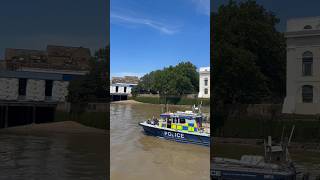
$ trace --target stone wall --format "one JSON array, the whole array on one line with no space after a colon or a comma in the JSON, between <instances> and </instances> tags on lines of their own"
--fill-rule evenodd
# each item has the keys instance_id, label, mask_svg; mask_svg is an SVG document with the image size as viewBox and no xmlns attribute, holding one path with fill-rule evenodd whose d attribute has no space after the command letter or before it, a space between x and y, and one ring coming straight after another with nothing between
<instances>
[{"instance_id":1,"label":"stone wall","mask_svg":"<svg viewBox=\"0 0 320 180\"><path fill-rule=\"evenodd\" d=\"M61 102L66 100L66 96L68 95L68 88L69 82L63 81L54 81L53 83L52 96L52 100Z\"/></svg>"},{"instance_id":2,"label":"stone wall","mask_svg":"<svg viewBox=\"0 0 320 180\"><path fill-rule=\"evenodd\" d=\"M36 101L44 101L45 99L45 81L43 80L38 80L28 79L27 84L26 94L26 98L27 100Z\"/></svg>"},{"instance_id":3,"label":"stone wall","mask_svg":"<svg viewBox=\"0 0 320 180\"><path fill-rule=\"evenodd\" d=\"M12 78L0 78L0 100L16 100L18 97L18 79Z\"/></svg>"}]
</instances>

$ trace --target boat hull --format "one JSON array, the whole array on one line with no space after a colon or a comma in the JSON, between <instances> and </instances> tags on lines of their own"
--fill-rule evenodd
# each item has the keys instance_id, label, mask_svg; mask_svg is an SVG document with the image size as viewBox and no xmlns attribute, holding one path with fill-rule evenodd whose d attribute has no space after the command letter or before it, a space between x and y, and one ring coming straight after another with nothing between
<instances>
[{"instance_id":1,"label":"boat hull","mask_svg":"<svg viewBox=\"0 0 320 180\"><path fill-rule=\"evenodd\" d=\"M145 125L141 123L138 125L142 126L146 135L149 135L158 137L182 143L195 144L199 145L208 146L210 145L210 138L209 136L193 135L195 134L183 133L185 132L171 130L158 128L150 126Z\"/></svg>"},{"instance_id":2,"label":"boat hull","mask_svg":"<svg viewBox=\"0 0 320 180\"><path fill-rule=\"evenodd\" d=\"M296 174L295 172L291 172L275 173L271 171L265 170L265 172L257 172L248 170L246 171L236 170L216 169L211 169L211 179L214 180L226 179L231 180L264 180L268 179L277 180L295 180L296 178Z\"/></svg>"}]
</instances>

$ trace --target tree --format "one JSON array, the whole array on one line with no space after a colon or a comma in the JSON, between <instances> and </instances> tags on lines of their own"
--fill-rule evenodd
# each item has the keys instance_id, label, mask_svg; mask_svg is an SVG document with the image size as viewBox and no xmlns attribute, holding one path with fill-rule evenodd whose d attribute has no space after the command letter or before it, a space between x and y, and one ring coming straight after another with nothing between
<instances>
[{"instance_id":1,"label":"tree","mask_svg":"<svg viewBox=\"0 0 320 180\"><path fill-rule=\"evenodd\" d=\"M160 96L181 96L187 94L196 93L198 92L199 76L198 71L197 73L196 68L191 62L182 62L175 66L170 66L160 70L153 71L143 76L140 80L139 84L133 89L134 95L140 92L150 92L154 93L156 92L160 94Z\"/></svg>"},{"instance_id":2,"label":"tree","mask_svg":"<svg viewBox=\"0 0 320 180\"><path fill-rule=\"evenodd\" d=\"M218 129L224 125L224 122L233 111L229 105L267 103L277 103L282 102L285 92L285 69L286 61L285 56L286 50L284 34L277 31L276 26L279 20L273 13L268 11L254 1L250 0L237 3L232 0L230 0L228 4L220 6L217 12L211 12L211 46L212 72L212 97L213 101L212 114L215 129Z\"/></svg>"},{"instance_id":3,"label":"tree","mask_svg":"<svg viewBox=\"0 0 320 180\"><path fill-rule=\"evenodd\" d=\"M96 52L94 57L90 61L90 66L89 73L83 76L79 76L79 77L71 81L68 87L69 94L68 97L68 101L72 103L86 103L92 101L96 101L102 98L104 99L107 98L109 88L107 87L108 83L107 82L108 76L107 72L108 64L107 66L108 53L107 51L108 47L100 49Z\"/></svg>"},{"instance_id":4,"label":"tree","mask_svg":"<svg viewBox=\"0 0 320 180\"><path fill-rule=\"evenodd\" d=\"M266 10L255 2L250 0L243 2L237 3L231 0L229 4L221 6L216 13L211 13L212 21L211 28L213 35L211 39L211 46L213 49L211 52L211 57L213 60L213 97L214 101L222 103L244 103L281 102L285 93L285 42L283 34L277 31L275 26L280 21L273 13Z\"/></svg>"}]
</instances>

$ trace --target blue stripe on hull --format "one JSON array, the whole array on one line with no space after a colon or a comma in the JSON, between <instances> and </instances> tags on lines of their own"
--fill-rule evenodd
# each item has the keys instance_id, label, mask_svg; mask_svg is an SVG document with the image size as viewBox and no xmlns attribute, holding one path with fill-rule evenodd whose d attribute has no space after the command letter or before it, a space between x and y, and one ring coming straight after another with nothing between
<instances>
[{"instance_id":1,"label":"blue stripe on hull","mask_svg":"<svg viewBox=\"0 0 320 180\"><path fill-rule=\"evenodd\" d=\"M291 174L283 175L277 175L271 172L269 173L262 173L244 172L235 171L223 170L211 170L211 177L219 179L219 178L233 180L264 180L268 179L277 180L296 180L296 175L293 171Z\"/></svg>"},{"instance_id":2,"label":"blue stripe on hull","mask_svg":"<svg viewBox=\"0 0 320 180\"><path fill-rule=\"evenodd\" d=\"M168 131L161 129L141 125L143 128L146 134L149 135L165 138L165 139L183 143L196 144L200 145L209 146L210 144L210 137L200 136L190 134L179 132Z\"/></svg>"}]
</instances>

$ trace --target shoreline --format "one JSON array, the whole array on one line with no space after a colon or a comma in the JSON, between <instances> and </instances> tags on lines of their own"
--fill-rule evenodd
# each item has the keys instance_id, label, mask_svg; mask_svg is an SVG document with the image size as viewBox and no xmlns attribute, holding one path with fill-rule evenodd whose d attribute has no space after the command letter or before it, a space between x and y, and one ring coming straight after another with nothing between
<instances>
[{"instance_id":1,"label":"shoreline","mask_svg":"<svg viewBox=\"0 0 320 180\"><path fill-rule=\"evenodd\" d=\"M111 104L148 104L150 103L145 103L133 100L124 100L120 101L113 101L109 103Z\"/></svg>"},{"instance_id":2,"label":"shoreline","mask_svg":"<svg viewBox=\"0 0 320 180\"><path fill-rule=\"evenodd\" d=\"M129 100L117 101L113 101L109 103L112 104L139 104L144 105L142 104L147 105L164 105L166 104L162 104L148 103L142 102L130 99ZM168 104L168 106L175 107L189 107L187 108L194 106L192 105L185 105L187 104L182 105L172 104ZM209 106L201 106L204 107L211 107Z\"/></svg>"},{"instance_id":3,"label":"shoreline","mask_svg":"<svg viewBox=\"0 0 320 180\"><path fill-rule=\"evenodd\" d=\"M57 134L61 135L65 134L82 135L104 135L104 136L108 134L107 130L98 129L93 127L86 126L74 121L63 121L59 122L55 122L36 124L31 124L0 129L0 134L5 133L13 134L34 135L57 135Z\"/></svg>"},{"instance_id":4,"label":"shoreline","mask_svg":"<svg viewBox=\"0 0 320 180\"><path fill-rule=\"evenodd\" d=\"M263 139L255 139L237 138L233 138L217 137L213 137L213 147L215 143L222 144L232 144L237 145L252 146L261 147L263 144ZM319 143L309 142L291 142L290 147L290 149L297 150L312 152L320 153L320 145Z\"/></svg>"}]
</instances>

